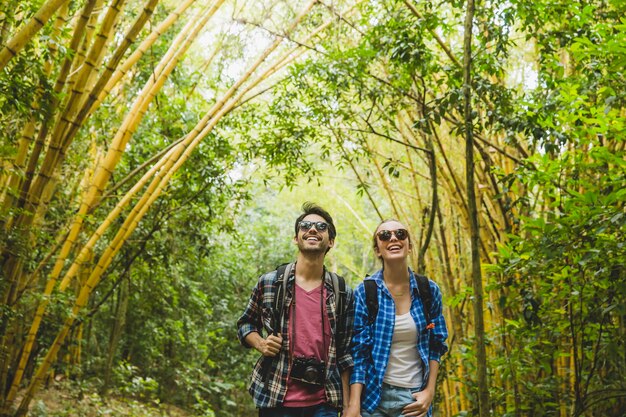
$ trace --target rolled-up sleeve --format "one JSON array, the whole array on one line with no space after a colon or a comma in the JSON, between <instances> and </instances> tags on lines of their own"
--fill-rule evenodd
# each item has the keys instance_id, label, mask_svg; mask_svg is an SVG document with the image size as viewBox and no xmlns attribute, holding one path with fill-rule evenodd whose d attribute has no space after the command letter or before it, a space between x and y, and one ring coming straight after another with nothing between
<instances>
[{"instance_id":1,"label":"rolled-up sleeve","mask_svg":"<svg viewBox=\"0 0 626 417\"><path fill-rule=\"evenodd\" d=\"M263 326L262 323L262 294L263 282L261 277L253 290L245 310L237 322L238 331L237 333L240 343L247 348L252 348L245 340L246 336L251 333L254 332L261 334Z\"/></svg>"},{"instance_id":2,"label":"rolled-up sleeve","mask_svg":"<svg viewBox=\"0 0 626 417\"><path fill-rule=\"evenodd\" d=\"M431 290L433 298L433 303L431 309L431 314L432 322L434 325L430 339L429 350L429 360L434 360L439 362L441 358L448 350L446 342L448 335L447 327L443 312L442 294L437 284L432 281L430 281Z\"/></svg>"}]
</instances>

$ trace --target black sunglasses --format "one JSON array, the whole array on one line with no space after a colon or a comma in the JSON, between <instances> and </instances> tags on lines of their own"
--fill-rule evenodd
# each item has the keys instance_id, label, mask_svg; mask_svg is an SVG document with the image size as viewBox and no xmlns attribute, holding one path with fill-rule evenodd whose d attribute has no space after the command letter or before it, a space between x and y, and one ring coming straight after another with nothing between
<instances>
[{"instance_id":1,"label":"black sunglasses","mask_svg":"<svg viewBox=\"0 0 626 417\"><path fill-rule=\"evenodd\" d=\"M301 221L298 223L300 230L305 231L307 231L313 227L315 227L316 230L321 232L327 230L328 226L329 226L328 223L320 221L316 222L308 221Z\"/></svg>"},{"instance_id":2,"label":"black sunglasses","mask_svg":"<svg viewBox=\"0 0 626 417\"><path fill-rule=\"evenodd\" d=\"M392 235L395 235L397 239L401 241L407 239L408 237L408 231L405 229L398 229L396 230L382 230L377 233L378 238L382 241L388 241L391 239Z\"/></svg>"}]
</instances>

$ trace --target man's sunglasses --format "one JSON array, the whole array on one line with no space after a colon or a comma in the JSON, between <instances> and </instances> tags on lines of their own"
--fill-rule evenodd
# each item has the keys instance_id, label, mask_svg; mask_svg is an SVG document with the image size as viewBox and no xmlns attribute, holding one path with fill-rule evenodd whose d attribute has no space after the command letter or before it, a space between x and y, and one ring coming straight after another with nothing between
<instances>
[{"instance_id":1,"label":"man's sunglasses","mask_svg":"<svg viewBox=\"0 0 626 417\"><path fill-rule=\"evenodd\" d=\"M328 226L329 226L328 223L320 221L316 222L306 221L300 221L298 225L299 225L300 230L305 231L307 231L313 227L315 227L316 230L321 232L327 230Z\"/></svg>"},{"instance_id":2,"label":"man's sunglasses","mask_svg":"<svg viewBox=\"0 0 626 417\"><path fill-rule=\"evenodd\" d=\"M388 241L391 239L392 235L395 235L398 240L402 241L408 238L408 231L405 229L399 229L395 230L382 230L377 233L378 238L382 241Z\"/></svg>"}]
</instances>

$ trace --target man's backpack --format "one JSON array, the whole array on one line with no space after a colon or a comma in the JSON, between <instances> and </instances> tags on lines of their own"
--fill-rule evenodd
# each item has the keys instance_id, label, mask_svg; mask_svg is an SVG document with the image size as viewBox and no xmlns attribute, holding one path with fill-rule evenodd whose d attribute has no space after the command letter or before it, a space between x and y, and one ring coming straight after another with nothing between
<instances>
[{"instance_id":1,"label":"man's backpack","mask_svg":"<svg viewBox=\"0 0 626 417\"><path fill-rule=\"evenodd\" d=\"M432 328L432 323L430 311L432 306L432 293L430 288L429 279L423 275L415 274L417 282L419 295L423 305L424 314L429 328ZM378 302L377 286L376 281L371 279L369 280L365 279L364 282L366 302L366 306L368 310L368 324L371 325L375 322L378 312L379 307Z\"/></svg>"}]
</instances>

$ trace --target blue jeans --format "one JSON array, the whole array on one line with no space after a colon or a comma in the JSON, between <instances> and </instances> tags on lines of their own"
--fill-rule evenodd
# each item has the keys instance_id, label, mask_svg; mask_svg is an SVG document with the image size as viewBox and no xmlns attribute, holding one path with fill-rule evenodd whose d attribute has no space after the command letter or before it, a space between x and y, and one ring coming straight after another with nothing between
<instances>
[{"instance_id":1,"label":"blue jeans","mask_svg":"<svg viewBox=\"0 0 626 417\"><path fill-rule=\"evenodd\" d=\"M327 404L320 404L315 406L303 407L287 407L265 408L259 409L259 417L337 417L339 413L337 409Z\"/></svg>"},{"instance_id":2,"label":"blue jeans","mask_svg":"<svg viewBox=\"0 0 626 417\"><path fill-rule=\"evenodd\" d=\"M362 417L398 417L402 416L402 411L405 406L415 401L411 393L418 391L418 389L413 389L394 386L384 383L383 382L381 400L376 409L371 414L362 408L361 413Z\"/></svg>"}]
</instances>

